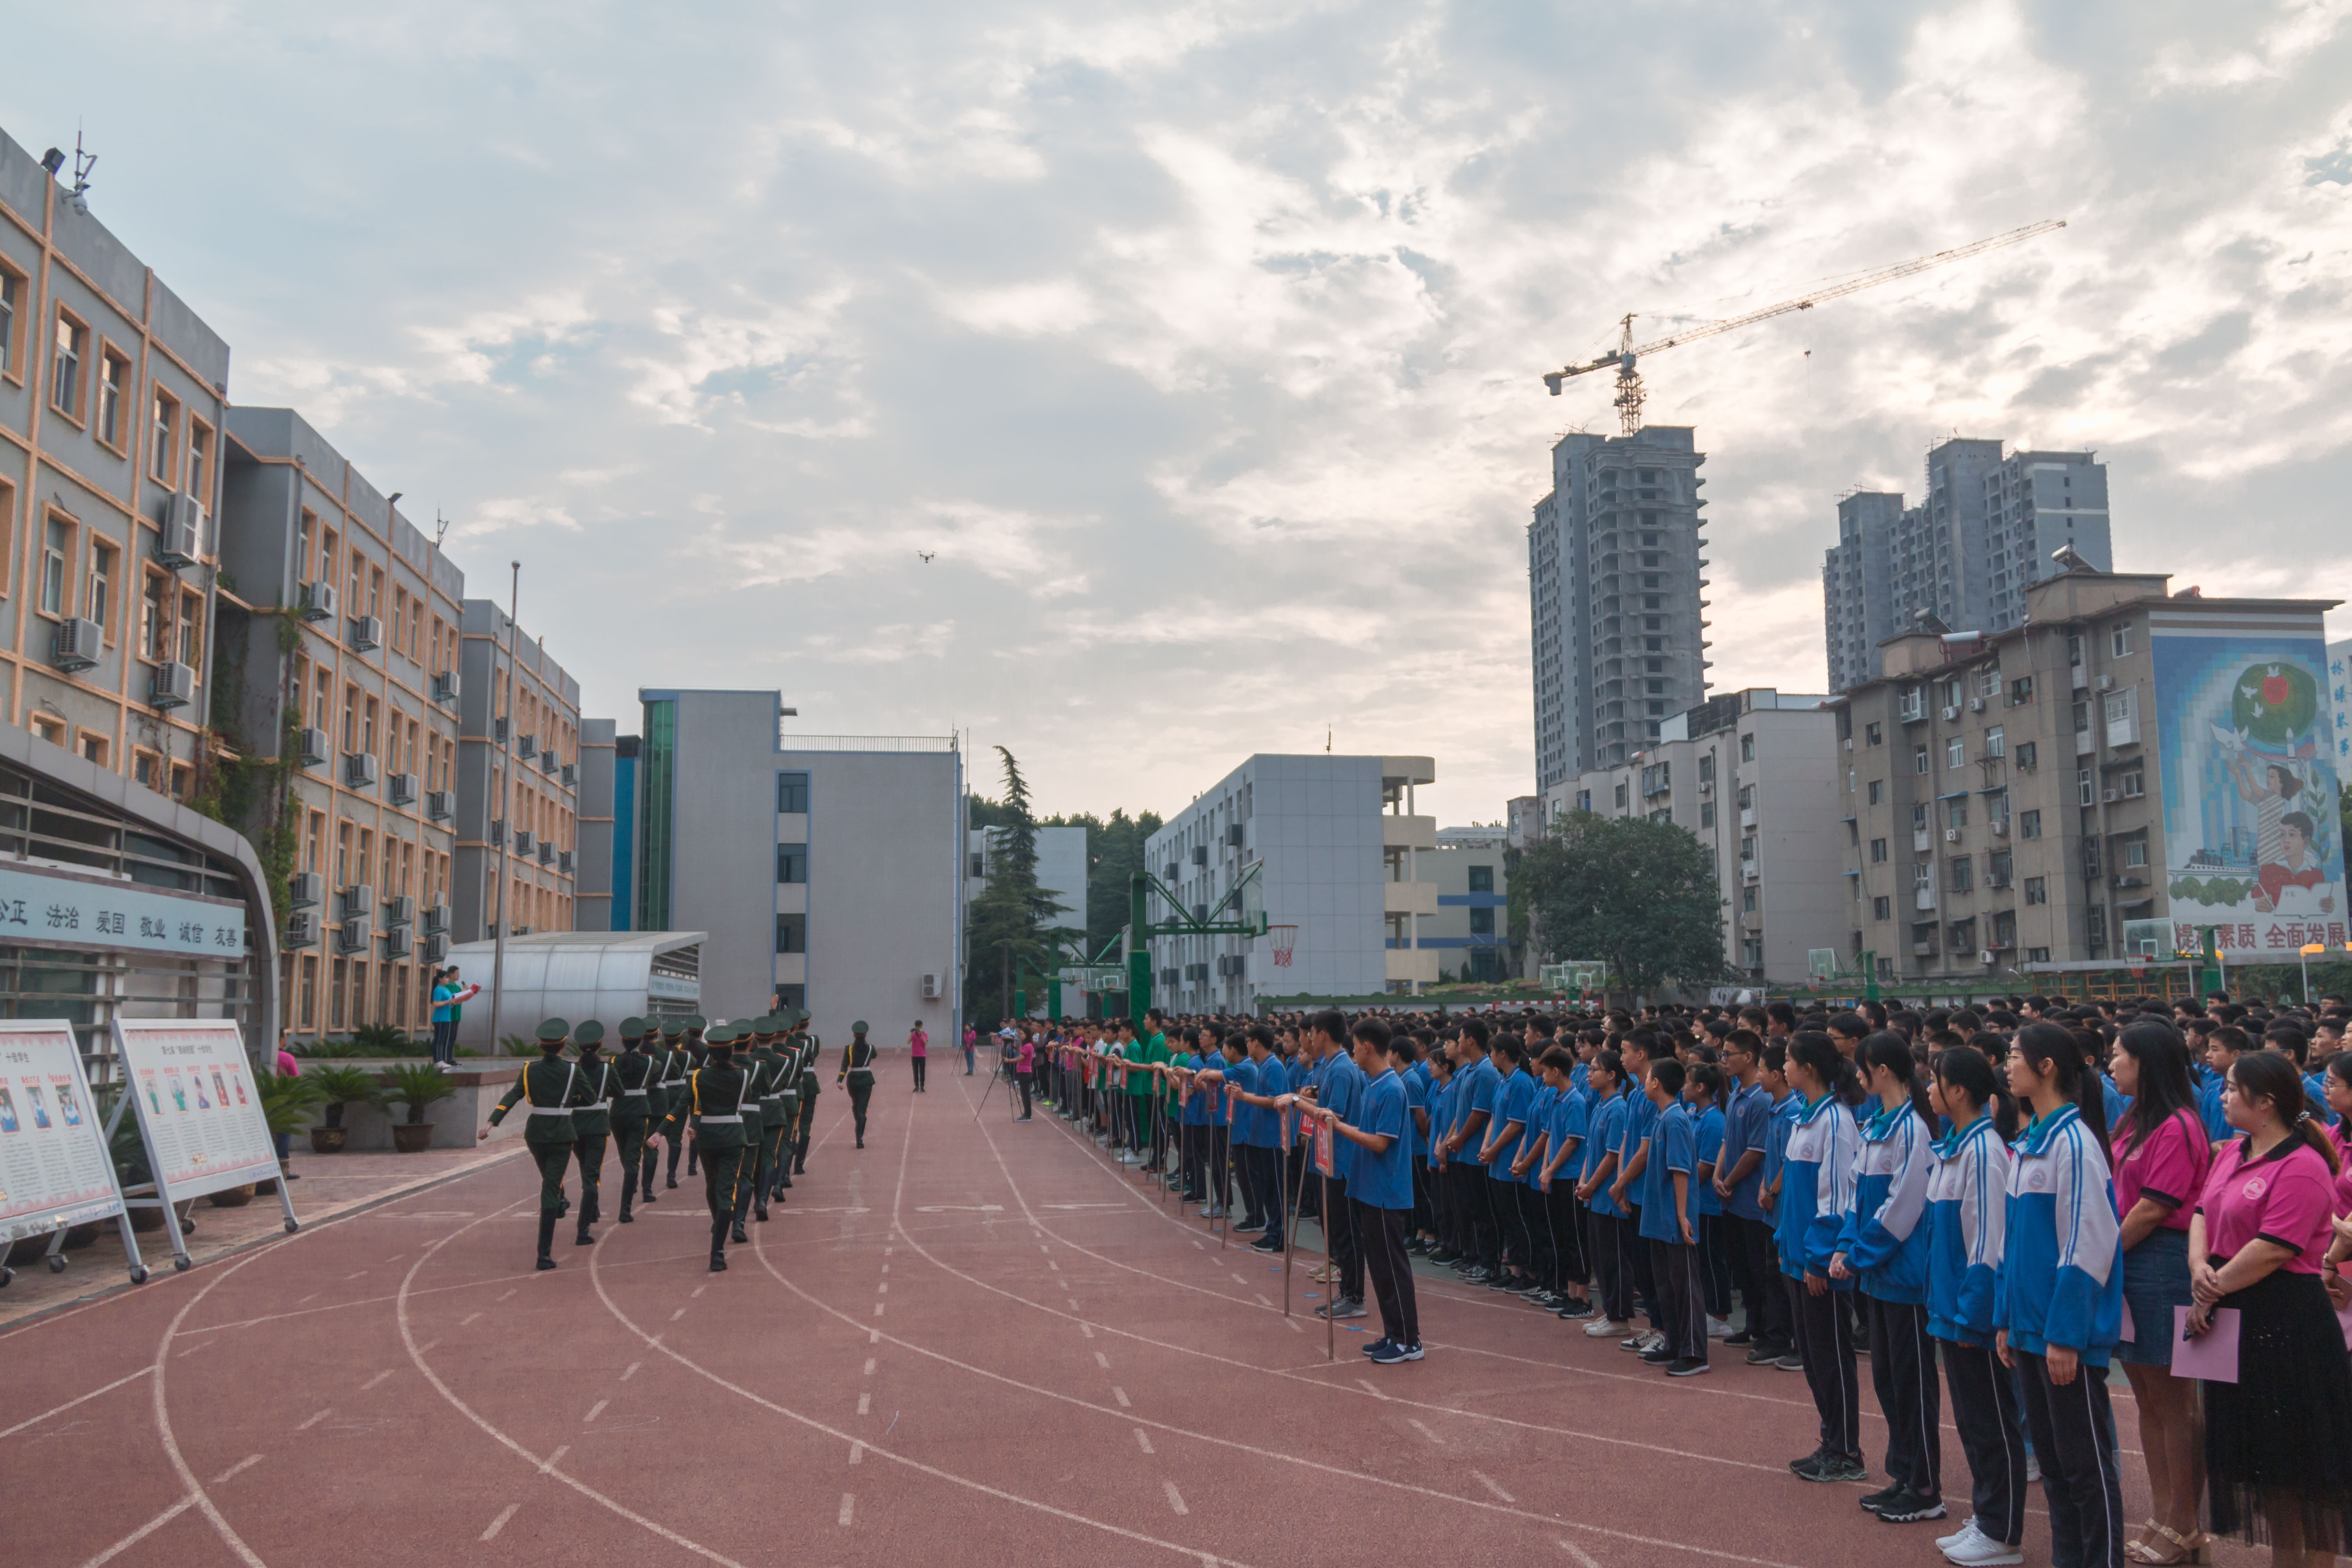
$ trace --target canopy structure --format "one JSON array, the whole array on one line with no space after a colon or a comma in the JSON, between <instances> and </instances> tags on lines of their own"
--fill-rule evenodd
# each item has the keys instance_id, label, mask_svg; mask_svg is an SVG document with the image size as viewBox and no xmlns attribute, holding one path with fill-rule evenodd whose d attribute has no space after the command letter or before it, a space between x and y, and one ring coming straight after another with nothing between
<instances>
[{"instance_id":1,"label":"canopy structure","mask_svg":"<svg viewBox=\"0 0 2352 1568\"><path fill-rule=\"evenodd\" d=\"M700 950L708 933L697 931L644 932L530 932L506 941L501 989L504 1035L530 1037L541 1019L555 1016L574 1022L596 1018L611 1030L625 1016L697 1013L701 1009ZM493 1054L491 990L495 942L482 941L452 947L446 962L458 966L464 983L481 985L483 994L463 1005L457 1042L485 1055Z\"/></svg>"}]
</instances>

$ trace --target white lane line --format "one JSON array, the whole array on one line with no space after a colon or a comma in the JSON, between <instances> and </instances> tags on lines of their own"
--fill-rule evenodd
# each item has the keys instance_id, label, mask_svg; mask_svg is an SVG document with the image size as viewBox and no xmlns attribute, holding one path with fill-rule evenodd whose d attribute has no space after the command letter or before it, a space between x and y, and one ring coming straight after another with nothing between
<instances>
[{"instance_id":1,"label":"white lane line","mask_svg":"<svg viewBox=\"0 0 2352 1568\"><path fill-rule=\"evenodd\" d=\"M1474 1469L1467 1472L1496 1497L1507 1503L1516 1502L1516 1499L1490 1477L1483 1472Z\"/></svg>"},{"instance_id":2,"label":"white lane line","mask_svg":"<svg viewBox=\"0 0 2352 1568\"><path fill-rule=\"evenodd\" d=\"M1304 1330L1298 1321L1294 1318L1286 1316L1283 1321L1295 1332L1304 1333Z\"/></svg>"},{"instance_id":3,"label":"white lane line","mask_svg":"<svg viewBox=\"0 0 2352 1568\"><path fill-rule=\"evenodd\" d=\"M871 1395L869 1392L860 1394L856 1413L862 1416L870 1415Z\"/></svg>"},{"instance_id":4,"label":"white lane line","mask_svg":"<svg viewBox=\"0 0 2352 1568\"><path fill-rule=\"evenodd\" d=\"M1164 1480L1163 1484L1168 1500L1174 1512L1180 1516L1187 1514L1189 1510L1178 1489L1172 1480Z\"/></svg>"},{"instance_id":5,"label":"white lane line","mask_svg":"<svg viewBox=\"0 0 2352 1568\"><path fill-rule=\"evenodd\" d=\"M122 1539L86 1561L79 1568L99 1568L170 1521L194 1506L194 1499L190 1496L173 1505Z\"/></svg>"},{"instance_id":6,"label":"white lane line","mask_svg":"<svg viewBox=\"0 0 2352 1568\"><path fill-rule=\"evenodd\" d=\"M1270 1307L1274 1305L1269 1297L1262 1293L1256 1293L1255 1299L1262 1306Z\"/></svg>"},{"instance_id":7,"label":"white lane line","mask_svg":"<svg viewBox=\"0 0 2352 1568\"><path fill-rule=\"evenodd\" d=\"M842 1499L837 1518L837 1524L842 1527L849 1527L853 1521L855 1507L855 1499L854 1494L844 1493Z\"/></svg>"},{"instance_id":8,"label":"white lane line","mask_svg":"<svg viewBox=\"0 0 2352 1568\"><path fill-rule=\"evenodd\" d=\"M1139 1427L1135 1429L1135 1436L1142 1451L1148 1455L1154 1454L1155 1451L1145 1430Z\"/></svg>"},{"instance_id":9,"label":"white lane line","mask_svg":"<svg viewBox=\"0 0 2352 1568\"><path fill-rule=\"evenodd\" d=\"M297 1308L302 1305L314 1299L320 1293L315 1291L298 1300L294 1304Z\"/></svg>"},{"instance_id":10,"label":"white lane line","mask_svg":"<svg viewBox=\"0 0 2352 1568\"><path fill-rule=\"evenodd\" d=\"M888 1288L887 1281L877 1283L877 1290L878 1294L887 1294Z\"/></svg>"},{"instance_id":11,"label":"white lane line","mask_svg":"<svg viewBox=\"0 0 2352 1568\"><path fill-rule=\"evenodd\" d=\"M881 1338L880 1331L877 1328L870 1331L869 1344L879 1344Z\"/></svg>"},{"instance_id":12,"label":"white lane line","mask_svg":"<svg viewBox=\"0 0 2352 1568\"><path fill-rule=\"evenodd\" d=\"M510 1289L494 1300L501 1302L514 1296L517 1292L517 1289Z\"/></svg>"},{"instance_id":13,"label":"white lane line","mask_svg":"<svg viewBox=\"0 0 2352 1568\"><path fill-rule=\"evenodd\" d=\"M25 1430L66 1411L152 1373L153 1367L150 1365L141 1367L137 1371L0 1431L0 1438L5 1438Z\"/></svg>"},{"instance_id":14,"label":"white lane line","mask_svg":"<svg viewBox=\"0 0 2352 1568\"><path fill-rule=\"evenodd\" d=\"M567 1451L569 1445L562 1445L552 1451L539 1468L539 1473L542 1475L549 1474Z\"/></svg>"},{"instance_id":15,"label":"white lane line","mask_svg":"<svg viewBox=\"0 0 2352 1568\"><path fill-rule=\"evenodd\" d=\"M482 1311L477 1311L461 1320L458 1326L462 1328L467 1327L485 1315Z\"/></svg>"},{"instance_id":16,"label":"white lane line","mask_svg":"<svg viewBox=\"0 0 2352 1568\"><path fill-rule=\"evenodd\" d=\"M1095 1357L1099 1367L1105 1370L1108 1370L1110 1364L1107 1355L1100 1352L1097 1352Z\"/></svg>"},{"instance_id":17,"label":"white lane line","mask_svg":"<svg viewBox=\"0 0 2352 1568\"><path fill-rule=\"evenodd\" d=\"M510 1503L498 1514L478 1539L486 1542L493 1540L519 1510L520 1503Z\"/></svg>"},{"instance_id":18,"label":"white lane line","mask_svg":"<svg viewBox=\"0 0 2352 1568\"><path fill-rule=\"evenodd\" d=\"M619 1381L627 1382L641 1366L642 1363L633 1361L621 1375Z\"/></svg>"},{"instance_id":19,"label":"white lane line","mask_svg":"<svg viewBox=\"0 0 2352 1568\"><path fill-rule=\"evenodd\" d=\"M1601 1564L1591 1556L1570 1542L1561 1540L1555 1542L1568 1552L1580 1568L1601 1568Z\"/></svg>"},{"instance_id":20,"label":"white lane line","mask_svg":"<svg viewBox=\"0 0 2352 1568\"><path fill-rule=\"evenodd\" d=\"M1433 1443L1443 1444L1444 1440L1431 1428L1417 1419L1407 1417L1407 1424L1413 1427Z\"/></svg>"},{"instance_id":21,"label":"white lane line","mask_svg":"<svg viewBox=\"0 0 2352 1568\"><path fill-rule=\"evenodd\" d=\"M600 1399L591 1408L583 1418L583 1424L593 1423L609 1404L609 1399Z\"/></svg>"},{"instance_id":22,"label":"white lane line","mask_svg":"<svg viewBox=\"0 0 2352 1568\"><path fill-rule=\"evenodd\" d=\"M872 1376L877 1369L877 1358L869 1357L865 1361L862 1375Z\"/></svg>"},{"instance_id":23,"label":"white lane line","mask_svg":"<svg viewBox=\"0 0 2352 1568\"><path fill-rule=\"evenodd\" d=\"M854 1466L861 1462L865 1447L865 1444L858 1442L852 1442L847 1463Z\"/></svg>"},{"instance_id":24,"label":"white lane line","mask_svg":"<svg viewBox=\"0 0 2352 1568\"><path fill-rule=\"evenodd\" d=\"M306 1431L332 1414L332 1406L320 1410L298 1426L297 1431Z\"/></svg>"},{"instance_id":25,"label":"white lane line","mask_svg":"<svg viewBox=\"0 0 2352 1568\"><path fill-rule=\"evenodd\" d=\"M1131 1408L1131 1402L1123 1388L1113 1385L1112 1392L1118 1405L1122 1408Z\"/></svg>"},{"instance_id":26,"label":"white lane line","mask_svg":"<svg viewBox=\"0 0 2352 1568\"><path fill-rule=\"evenodd\" d=\"M877 1302L874 1306L873 1316L878 1318L884 1316L887 1303Z\"/></svg>"},{"instance_id":27,"label":"white lane line","mask_svg":"<svg viewBox=\"0 0 2352 1568\"><path fill-rule=\"evenodd\" d=\"M387 1368L379 1373L361 1386L361 1392L367 1392L378 1386L392 1376L394 1369Z\"/></svg>"},{"instance_id":28,"label":"white lane line","mask_svg":"<svg viewBox=\"0 0 2352 1568\"><path fill-rule=\"evenodd\" d=\"M1797 1566L1774 1560L1673 1542L1598 1526L1556 1521L1556 1527L1577 1529L1591 1533L1641 1544L1660 1546L1722 1561L1756 1565L1756 1568L1797 1568Z\"/></svg>"},{"instance_id":29,"label":"white lane line","mask_svg":"<svg viewBox=\"0 0 2352 1568\"><path fill-rule=\"evenodd\" d=\"M248 1456L215 1478L212 1484L217 1486L225 1483L246 1469L261 1462L265 1456L258 1454Z\"/></svg>"},{"instance_id":30,"label":"white lane line","mask_svg":"<svg viewBox=\"0 0 2352 1568\"><path fill-rule=\"evenodd\" d=\"M697 1286L690 1293L690 1300L698 1299L708 1286Z\"/></svg>"},{"instance_id":31,"label":"white lane line","mask_svg":"<svg viewBox=\"0 0 2352 1568\"><path fill-rule=\"evenodd\" d=\"M1356 1380L1373 1398L1384 1400L1388 1397L1370 1379L1360 1379Z\"/></svg>"},{"instance_id":32,"label":"white lane line","mask_svg":"<svg viewBox=\"0 0 2352 1568\"><path fill-rule=\"evenodd\" d=\"M685 1315L687 1308L681 1307L673 1311L670 1321L674 1322L679 1320Z\"/></svg>"},{"instance_id":33,"label":"white lane line","mask_svg":"<svg viewBox=\"0 0 2352 1568\"><path fill-rule=\"evenodd\" d=\"M1095 1337L1091 1324L1082 1322L1080 1325L1085 1337L1091 1339Z\"/></svg>"}]
</instances>

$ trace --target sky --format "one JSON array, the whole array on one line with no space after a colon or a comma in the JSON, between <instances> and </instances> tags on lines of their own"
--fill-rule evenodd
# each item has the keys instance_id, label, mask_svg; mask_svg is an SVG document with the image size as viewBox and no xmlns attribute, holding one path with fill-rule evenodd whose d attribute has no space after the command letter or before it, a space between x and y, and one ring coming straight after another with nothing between
<instances>
[{"instance_id":1,"label":"sky","mask_svg":"<svg viewBox=\"0 0 2352 1568\"><path fill-rule=\"evenodd\" d=\"M474 591L503 594L508 560L523 562L521 620L581 681L584 711L636 729L639 687L778 688L809 734L948 734L1016 753L1041 811L1176 810L1256 751L1433 755L1421 805L1448 824L1493 821L1534 783L1525 532L1559 434L1615 427L1603 375L1546 397L1539 373L1606 346L1627 310L1664 330L1755 310L1842 276L2055 217L2065 230L1645 361L1651 422L1696 426L1706 465L1716 688L1824 688L1819 568L1841 492L1918 489L1925 448L1952 433L2096 453L2109 464L2116 564L2221 593L2347 595L2352 574L2352 0L1563 4L1211 0L646 5L413 0L397 6L120 0L99 27L77 6L12 6L0 125L34 152L83 135L99 156L91 209L232 344L231 398L298 408L422 526L440 515Z\"/></svg>"}]
</instances>

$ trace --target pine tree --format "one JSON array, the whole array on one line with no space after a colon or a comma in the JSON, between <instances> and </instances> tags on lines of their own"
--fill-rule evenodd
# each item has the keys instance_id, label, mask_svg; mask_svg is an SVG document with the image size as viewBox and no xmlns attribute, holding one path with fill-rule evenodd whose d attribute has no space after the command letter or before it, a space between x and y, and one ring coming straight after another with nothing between
<instances>
[{"instance_id":1,"label":"pine tree","mask_svg":"<svg viewBox=\"0 0 2352 1568\"><path fill-rule=\"evenodd\" d=\"M996 748L1004 764L1003 800L988 804L987 887L972 903L968 924L968 1007L978 1017L982 997L993 997L998 1017L1012 1017L1017 970L1052 965L1057 961L1045 932L1065 906L1036 883L1036 822L1030 806L1028 786L1012 752L1001 745Z\"/></svg>"}]
</instances>

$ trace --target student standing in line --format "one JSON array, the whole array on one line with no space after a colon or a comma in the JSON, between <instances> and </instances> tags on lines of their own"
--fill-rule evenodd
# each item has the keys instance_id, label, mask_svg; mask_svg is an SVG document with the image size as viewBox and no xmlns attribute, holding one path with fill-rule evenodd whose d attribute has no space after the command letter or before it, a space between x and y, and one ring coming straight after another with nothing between
<instances>
[{"instance_id":1,"label":"student standing in line","mask_svg":"<svg viewBox=\"0 0 2352 1568\"><path fill-rule=\"evenodd\" d=\"M1622 1058L1616 1051L1603 1049L1587 1066L1587 1084L1593 1100L1577 1196L1586 1205L1594 1278L1601 1297L1596 1320L1584 1326L1588 1337L1611 1338L1627 1333L1632 1325L1631 1272L1625 1259L1624 1215L1611 1191L1619 1160L1626 1102L1620 1091L1623 1072Z\"/></svg>"},{"instance_id":2,"label":"student standing in line","mask_svg":"<svg viewBox=\"0 0 2352 1568\"><path fill-rule=\"evenodd\" d=\"M1501 1239L1480 1153L1500 1090L1501 1074L1488 1055L1489 1030L1483 1019L1464 1019L1456 1037L1458 1096L1454 1129L1443 1148L1443 1161L1463 1215L1466 1247L1460 1267L1467 1281L1483 1284L1501 1273Z\"/></svg>"},{"instance_id":3,"label":"student standing in line","mask_svg":"<svg viewBox=\"0 0 2352 1568\"><path fill-rule=\"evenodd\" d=\"M1663 1367L1670 1377L1688 1377L1708 1372L1708 1344L1693 1194L1698 1179L1697 1119L1683 1096L1687 1078L1682 1062L1664 1057L1651 1064L1646 1095L1657 1113L1647 1151L1652 1186L1642 1208L1640 1230L1653 1255L1652 1273L1659 1292L1658 1310L1663 1320L1662 1343L1641 1353L1643 1362Z\"/></svg>"},{"instance_id":4,"label":"student standing in line","mask_svg":"<svg viewBox=\"0 0 2352 1568\"><path fill-rule=\"evenodd\" d=\"M1549 1214L1539 1180L1542 1168L1549 1162L1552 1120L1560 1088L1553 1074L1546 1074L1532 1051L1521 1068L1538 1086L1525 1110L1527 1124L1511 1165L1513 1177L1508 1194L1518 1209L1520 1229L1525 1235L1528 1286L1521 1294L1541 1304L1556 1300L1558 1258Z\"/></svg>"},{"instance_id":5,"label":"student standing in line","mask_svg":"<svg viewBox=\"0 0 2352 1568\"><path fill-rule=\"evenodd\" d=\"M1723 1065L1729 1078L1723 1147L1714 1182L1723 1210L1727 1248L1735 1287L1746 1308L1745 1325L1724 1340L1727 1346L1745 1349L1750 1365L1777 1360L1790 1345L1786 1297L1772 1265L1769 1215L1760 1203L1774 1102L1762 1086L1761 1040L1751 1031L1735 1028L1725 1039Z\"/></svg>"},{"instance_id":6,"label":"student standing in line","mask_svg":"<svg viewBox=\"0 0 2352 1568\"><path fill-rule=\"evenodd\" d=\"M1879 1103L1863 1129L1853 1194L1830 1271L1832 1279L1857 1279L1868 1327L1874 1389L1888 1426L1885 1465L1893 1484L1859 1500L1886 1522L1901 1523L1944 1517L1940 1483L1940 1403L1935 1359L1927 1331L1928 1234L1922 1224L1933 1155L1934 1117L1909 1045L1898 1035L1885 1031L1868 1036L1855 1055Z\"/></svg>"},{"instance_id":7,"label":"student standing in line","mask_svg":"<svg viewBox=\"0 0 2352 1568\"><path fill-rule=\"evenodd\" d=\"M2322 1279L2339 1166L2336 1148L2304 1101L2300 1074L2288 1056L2268 1051L2244 1053L2231 1068L2227 1112L2242 1137L2216 1158L2191 1223L2192 1334L2208 1332L2218 1310L2240 1312L2238 1380L2204 1384L2205 1447L2213 1531L2269 1543L2277 1567L2328 1564L2352 1542L2352 1364Z\"/></svg>"},{"instance_id":8,"label":"student standing in line","mask_svg":"<svg viewBox=\"0 0 2352 1568\"><path fill-rule=\"evenodd\" d=\"M2252 1045L2244 1030L2227 1025L2214 1028L2208 1037L2205 1062L2210 1075L2200 1093L2200 1113L2213 1152L2219 1152L2225 1144L2240 1136L2225 1114L2224 1100L2229 1068Z\"/></svg>"},{"instance_id":9,"label":"student standing in line","mask_svg":"<svg viewBox=\"0 0 2352 1568\"><path fill-rule=\"evenodd\" d=\"M1426 1255L1434 1235L1434 1212L1427 1156L1430 1142L1431 1098L1434 1090L1433 1073L1424 1057L1423 1030L1416 1034L1399 1032L1391 1037L1391 1062L1396 1067L1406 1093L1410 1139L1410 1173L1413 1184L1413 1213L1405 1245L1409 1253Z\"/></svg>"},{"instance_id":10,"label":"student standing in line","mask_svg":"<svg viewBox=\"0 0 2352 1568\"><path fill-rule=\"evenodd\" d=\"M1341 1138L1334 1145L1335 1175L1329 1179L1329 1212L1324 1219L1339 1279L1332 1282L1332 1299L1318 1309L1318 1315L1341 1320L1365 1317L1365 1239L1358 1231L1350 1185L1357 1143ZM1314 1017L1309 1031L1330 1065L1318 1093L1317 1105L1352 1123L1366 1079L1349 1054L1349 1032L1343 1014L1327 1009Z\"/></svg>"},{"instance_id":11,"label":"student standing in line","mask_svg":"<svg viewBox=\"0 0 2352 1568\"><path fill-rule=\"evenodd\" d=\"M2102 1088L2070 1029L2037 1022L2020 1030L2008 1062L2009 1087L2034 1113L2010 1169L1997 1343L2004 1363L2021 1369L2024 1411L2052 1520L2052 1563L2072 1568L2122 1568L2125 1542L2119 1460L2105 1371L2119 1334L2122 1298L2120 1227L2112 1205Z\"/></svg>"},{"instance_id":12,"label":"student standing in line","mask_svg":"<svg viewBox=\"0 0 2352 1568\"><path fill-rule=\"evenodd\" d=\"M1707 1336L1711 1339L1728 1339L1732 1280L1723 1211L1723 1198L1717 1185L1727 1127L1725 1101L1726 1077L1719 1064L1703 1059L1690 1066L1684 1096L1693 1104L1696 1123L1698 1169L1691 1206L1698 1217L1698 1254L1705 1287Z\"/></svg>"},{"instance_id":13,"label":"student standing in line","mask_svg":"<svg viewBox=\"0 0 2352 1568\"><path fill-rule=\"evenodd\" d=\"M1996 1296L2004 1251L2008 1144L2017 1130L2014 1104L2001 1089L1990 1062L1978 1049L1949 1047L1937 1057L1929 1109L1950 1122L1951 1131L1936 1146L1927 1194L1929 1334L1938 1341L1955 1422L1971 1475L1971 1513L1959 1531L1936 1542L1950 1562L1970 1568L2021 1563L2026 1487L2022 1413L2014 1373L1995 1362Z\"/></svg>"},{"instance_id":14,"label":"student standing in line","mask_svg":"<svg viewBox=\"0 0 2352 1568\"><path fill-rule=\"evenodd\" d=\"M1504 1267L1496 1277L1482 1281L1491 1289L1524 1293L1535 1287L1528 1270L1530 1245L1518 1199L1524 1176L1514 1173L1514 1164L1529 1129L1529 1110L1538 1085L1526 1069L1526 1049L1522 1037L1507 1031L1493 1038L1491 1052L1502 1079L1480 1155L1491 1184L1486 1196L1493 1207L1501 1238Z\"/></svg>"},{"instance_id":15,"label":"student standing in line","mask_svg":"<svg viewBox=\"0 0 2352 1568\"><path fill-rule=\"evenodd\" d=\"M1611 1198L1623 1212L1626 1224L1625 1256L1639 1309L1646 1313L1648 1325L1620 1342L1621 1349L1643 1355L1665 1343L1663 1310L1642 1212L1652 1198L1654 1179L1650 1171L1651 1145L1659 1109L1646 1092L1650 1067L1667 1057L1654 1034L1643 1028L1628 1033L1620 1048L1625 1069L1625 1119L1620 1142L1620 1162L1612 1183Z\"/></svg>"},{"instance_id":16,"label":"student standing in line","mask_svg":"<svg viewBox=\"0 0 2352 1568\"><path fill-rule=\"evenodd\" d=\"M1449 1048L1441 1041L1432 1048L1424 1059L1432 1073L1425 1141L1422 1153L1431 1209L1431 1237L1422 1252L1434 1263L1450 1264L1462 1257L1454 1226L1454 1210L1449 1199L1439 1145L1450 1135L1456 1077Z\"/></svg>"},{"instance_id":17,"label":"student standing in line","mask_svg":"<svg viewBox=\"0 0 2352 1568\"><path fill-rule=\"evenodd\" d=\"M1763 1346L1749 1352L1748 1363L1759 1365L1769 1360L1779 1371L1802 1371L1803 1363L1798 1346L1797 1329L1802 1292L1801 1269L1793 1275L1782 1266L1778 1234L1780 1195L1789 1140L1804 1110L1804 1097L1793 1091L1788 1079L1787 1046L1781 1041L1767 1041L1762 1047L1762 1073L1759 1083L1772 1102L1757 1201L1768 1222L1768 1288L1780 1292L1785 1335L1777 1356L1765 1356Z\"/></svg>"},{"instance_id":18,"label":"student standing in line","mask_svg":"<svg viewBox=\"0 0 2352 1568\"><path fill-rule=\"evenodd\" d=\"M1567 1047L1556 1045L1546 1051L1542 1065L1546 1079L1556 1092L1544 1163L1535 1175L1543 1205L1555 1263L1550 1306L1562 1320L1584 1320L1591 1317L1582 1220L1574 1190L1589 1125L1589 1091L1574 1086L1570 1076L1580 1065Z\"/></svg>"},{"instance_id":19,"label":"student standing in line","mask_svg":"<svg viewBox=\"0 0 2352 1568\"><path fill-rule=\"evenodd\" d=\"M1853 1185L1861 1134L1851 1110L1865 1098L1853 1065L1821 1031L1803 1031L1795 1036L1788 1056L1788 1077L1804 1106L1790 1134L1781 1172L1777 1242L1782 1269L1802 1281L1797 1323L1802 1365L1819 1417L1820 1442L1813 1452L1791 1462L1790 1469L1803 1480L1848 1483L1868 1479L1860 1448L1858 1389L1849 1301L1853 1282L1831 1279L1829 1269Z\"/></svg>"},{"instance_id":20,"label":"student standing in line","mask_svg":"<svg viewBox=\"0 0 2352 1568\"><path fill-rule=\"evenodd\" d=\"M1355 1224L1382 1321L1382 1337L1361 1349L1375 1363L1385 1365L1423 1359L1412 1271L1403 1243L1412 1206L1407 1107L1402 1086L1388 1058L1391 1032L1387 1024L1374 1016L1359 1019L1350 1032L1353 1063L1363 1081L1347 1115L1329 1108L1318 1108L1339 1139L1352 1148L1348 1186Z\"/></svg>"}]
</instances>

